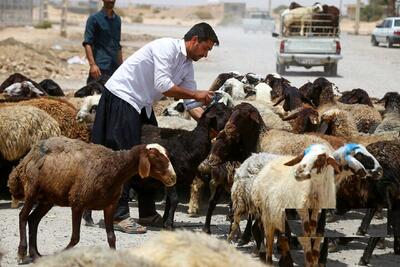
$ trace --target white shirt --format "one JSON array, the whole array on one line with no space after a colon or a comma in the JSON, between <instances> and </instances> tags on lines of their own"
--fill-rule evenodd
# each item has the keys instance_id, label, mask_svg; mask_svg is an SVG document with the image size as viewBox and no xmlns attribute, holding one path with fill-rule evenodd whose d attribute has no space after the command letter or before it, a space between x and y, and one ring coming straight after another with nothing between
<instances>
[{"instance_id":1,"label":"white shirt","mask_svg":"<svg viewBox=\"0 0 400 267\"><path fill-rule=\"evenodd\" d=\"M122 99L131 105L140 113L143 107L145 107L147 115L150 118L153 102L161 99L163 95L161 94L171 89L175 84L190 90L196 90L196 83L194 80L194 70L192 60L187 58L185 43L183 39L163 38L152 41L127 58L106 83L105 86L111 93Z\"/></svg>"}]
</instances>

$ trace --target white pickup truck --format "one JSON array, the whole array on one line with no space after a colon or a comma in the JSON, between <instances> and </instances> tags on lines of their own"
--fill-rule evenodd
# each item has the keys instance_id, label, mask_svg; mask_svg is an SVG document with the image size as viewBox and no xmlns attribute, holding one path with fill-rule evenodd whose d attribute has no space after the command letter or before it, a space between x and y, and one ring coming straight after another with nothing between
<instances>
[{"instance_id":1,"label":"white pickup truck","mask_svg":"<svg viewBox=\"0 0 400 267\"><path fill-rule=\"evenodd\" d=\"M278 42L276 66L277 73L284 74L289 66L302 66L308 69L315 66L324 66L324 73L329 76L337 76L338 62L342 58L341 51L341 47L339 33L339 27L334 27L320 18L317 20L311 19L306 21L303 29L303 35L301 35L301 21L295 21L288 27L284 26L284 15L281 15L280 22L279 33L273 33L272 36L278 38Z\"/></svg>"}]
</instances>

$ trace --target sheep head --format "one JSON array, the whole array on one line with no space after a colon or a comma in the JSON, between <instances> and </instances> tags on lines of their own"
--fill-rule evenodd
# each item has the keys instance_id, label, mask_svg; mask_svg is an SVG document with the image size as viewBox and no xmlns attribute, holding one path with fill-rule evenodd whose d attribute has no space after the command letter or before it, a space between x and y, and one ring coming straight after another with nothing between
<instances>
[{"instance_id":1,"label":"sheep head","mask_svg":"<svg viewBox=\"0 0 400 267\"><path fill-rule=\"evenodd\" d=\"M184 110L185 112L185 107L182 99L171 104L166 108L163 110L162 115L165 116L183 116Z\"/></svg>"},{"instance_id":2,"label":"sheep head","mask_svg":"<svg viewBox=\"0 0 400 267\"><path fill-rule=\"evenodd\" d=\"M145 148L140 151L139 160L138 172L141 178L152 177L156 179L161 181L165 186L169 187L175 185L176 181L176 174L172 165L168 157L167 152L165 148L157 144L150 144L145 146Z\"/></svg>"},{"instance_id":3,"label":"sheep head","mask_svg":"<svg viewBox=\"0 0 400 267\"><path fill-rule=\"evenodd\" d=\"M293 131L296 133L312 132L315 131L320 122L319 118L319 114L317 110L311 107L312 106L305 105L301 110L286 117L282 119L283 121L294 120L296 121L293 124Z\"/></svg>"},{"instance_id":4,"label":"sheep head","mask_svg":"<svg viewBox=\"0 0 400 267\"><path fill-rule=\"evenodd\" d=\"M284 89L285 87L290 86L290 82L286 79L282 77L278 74L272 73L274 74L268 74L265 79L265 83L266 83L272 88L271 93L271 100L273 100L283 95Z\"/></svg>"},{"instance_id":5,"label":"sheep head","mask_svg":"<svg viewBox=\"0 0 400 267\"><path fill-rule=\"evenodd\" d=\"M378 179L382 177L383 171L382 167L376 159L363 145L357 144L346 144L334 152L334 156L335 158L345 170L349 169L355 175L360 178L365 178L368 176L374 179Z\"/></svg>"},{"instance_id":6,"label":"sheep head","mask_svg":"<svg viewBox=\"0 0 400 267\"><path fill-rule=\"evenodd\" d=\"M221 103L215 103L215 104L208 106L205 110L198 122L198 125L201 125L207 127L209 131L209 135L210 139L212 139L216 137L217 133L223 129L224 129L225 125L227 122L233 110L225 105L226 104Z\"/></svg>"},{"instance_id":7,"label":"sheep head","mask_svg":"<svg viewBox=\"0 0 400 267\"><path fill-rule=\"evenodd\" d=\"M389 92L385 94L383 98L378 101L378 103L384 103L386 112L390 111L391 112L396 112L400 113L400 94L396 92Z\"/></svg>"},{"instance_id":8,"label":"sheep head","mask_svg":"<svg viewBox=\"0 0 400 267\"><path fill-rule=\"evenodd\" d=\"M235 107L223 131L218 134L215 141L212 145L210 156L210 165L216 165L222 163L228 160L235 160L242 161L254 151L259 135L264 128L265 130L265 124L260 114L256 108L250 104L246 103L241 103Z\"/></svg>"},{"instance_id":9,"label":"sheep head","mask_svg":"<svg viewBox=\"0 0 400 267\"><path fill-rule=\"evenodd\" d=\"M298 165L295 170L295 178L300 181L310 179L312 173L320 174L324 168L325 169L329 164L336 172L340 172L340 165L338 164L333 156L331 156L330 150L327 146L320 144L315 144L310 146L300 155L283 165L290 166Z\"/></svg>"}]
</instances>

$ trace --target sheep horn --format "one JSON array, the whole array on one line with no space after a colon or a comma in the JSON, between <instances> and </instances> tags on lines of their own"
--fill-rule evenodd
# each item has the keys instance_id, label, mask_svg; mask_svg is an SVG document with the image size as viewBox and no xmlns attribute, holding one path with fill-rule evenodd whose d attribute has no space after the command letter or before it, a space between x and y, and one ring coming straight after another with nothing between
<instances>
[{"instance_id":1,"label":"sheep horn","mask_svg":"<svg viewBox=\"0 0 400 267\"><path fill-rule=\"evenodd\" d=\"M328 157L327 162L327 164L332 166L335 169L333 170L337 173L340 173L341 171L341 167L335 159L331 157Z\"/></svg>"},{"instance_id":2,"label":"sheep horn","mask_svg":"<svg viewBox=\"0 0 400 267\"><path fill-rule=\"evenodd\" d=\"M297 164L303 159L304 155L304 153L302 153L302 154L293 159L288 162L284 163L285 166L293 166Z\"/></svg>"},{"instance_id":3,"label":"sheep horn","mask_svg":"<svg viewBox=\"0 0 400 267\"><path fill-rule=\"evenodd\" d=\"M285 96L283 96L285 95L281 96L278 100L273 106L277 106L279 104L284 100L285 100Z\"/></svg>"}]
</instances>

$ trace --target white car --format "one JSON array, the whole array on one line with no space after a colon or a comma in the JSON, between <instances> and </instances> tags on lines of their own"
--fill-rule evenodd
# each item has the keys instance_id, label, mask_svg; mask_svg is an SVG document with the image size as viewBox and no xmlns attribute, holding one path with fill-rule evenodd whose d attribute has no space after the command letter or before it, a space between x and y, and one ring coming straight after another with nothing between
<instances>
[{"instance_id":1,"label":"white car","mask_svg":"<svg viewBox=\"0 0 400 267\"><path fill-rule=\"evenodd\" d=\"M371 37L371 44L374 46L378 46L380 42L381 43L387 43L388 47L392 47L394 43L395 44L400 44L400 17L387 17L380 25L379 23L373 31Z\"/></svg>"}]
</instances>

